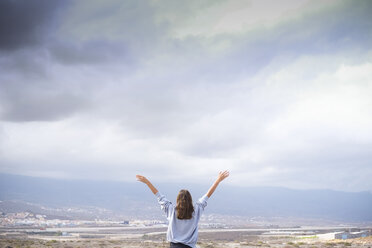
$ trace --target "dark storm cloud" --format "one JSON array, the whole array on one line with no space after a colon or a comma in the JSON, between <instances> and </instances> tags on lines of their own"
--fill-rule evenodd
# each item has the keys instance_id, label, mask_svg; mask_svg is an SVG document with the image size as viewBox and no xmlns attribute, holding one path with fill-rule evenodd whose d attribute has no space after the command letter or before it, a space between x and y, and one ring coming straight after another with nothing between
<instances>
[{"instance_id":1,"label":"dark storm cloud","mask_svg":"<svg viewBox=\"0 0 372 248\"><path fill-rule=\"evenodd\" d=\"M179 104L183 104L183 109L193 113L190 118L195 118L194 104L179 103L179 99L168 96L180 94L178 85L193 91L193 87L199 83L216 85L233 82L259 71L277 57L288 56L292 59L308 54L339 53L349 49L364 49L372 42L371 31L371 18L369 14L372 4L361 0L358 5L347 1L336 8L304 15L295 22L282 23L272 28L235 35L218 35L210 39L211 47L225 40L234 45L220 56L214 56L205 46L205 39L198 36L191 36L184 39L174 39L166 35L166 25L157 25L154 21L154 11L147 2L117 3L102 11L102 6L91 6L86 1L85 10L70 25L76 24L78 33L91 32L92 38L81 40L73 36L57 36L44 42L42 47L37 49L32 47L8 55L0 64L3 69L2 84L0 88L2 92L2 103L1 119L11 121L54 120L82 109L90 95L79 100L73 89L66 89L61 82L73 70L82 71L76 74L78 79L70 78L66 81L72 81L80 87L94 88L100 82L91 82L94 74L106 81L115 75L118 80L125 74L130 74L141 68L141 61L150 56L164 56L173 60L162 73L154 73L144 70L145 81L152 84L129 81L117 86L115 92L122 92L115 105L123 106L118 113L128 111L127 125L135 127L139 132L146 131L147 126L143 122L143 112L148 118L149 131L154 134L154 127L163 125L153 125L175 116ZM37 43L46 35L51 34L51 26L58 18L58 11L66 7L60 2L36 0L38 1L3 1L1 11L9 10L1 18L8 19L7 23L15 23L9 27L2 24L1 34L14 32L14 49ZM208 111L215 112L220 111L221 105L208 96L210 104ZM113 74L107 69L113 63L118 63L122 73ZM156 109L160 100L166 106L176 106L175 108L163 107ZM18 87L8 87L15 76ZM111 103L115 100L102 99L109 104L105 107L112 109ZM33 110L24 113L25 106L33 106ZM44 108L42 102L46 103L54 108ZM107 66L104 70L95 65ZM134 98L138 91L141 97ZM40 92L40 99L36 98L38 92ZM60 65L67 66L57 69ZM200 110L200 116L205 114ZM215 95L222 94L215 91ZM43 91L46 86L49 90ZM164 91L165 88L173 90Z\"/></svg>"},{"instance_id":2,"label":"dark storm cloud","mask_svg":"<svg viewBox=\"0 0 372 248\"><path fill-rule=\"evenodd\" d=\"M6 51L10 50L14 50L38 44L44 41L50 30L56 23L56 18L58 14L58 11L66 5L67 1L57 0L50 1L48 0L1 0L0 5L0 50Z\"/></svg>"},{"instance_id":3,"label":"dark storm cloud","mask_svg":"<svg viewBox=\"0 0 372 248\"><path fill-rule=\"evenodd\" d=\"M116 178L118 169L122 167L126 174L139 169L152 173L154 168L161 173L176 168L187 168L186 177L196 173L230 164L241 171L242 182L267 182L279 185L302 185L295 173L298 165L305 175L314 175L302 181L312 182L325 171L330 176L338 163L338 180L344 176L346 167L355 156L363 159L355 163L355 171L365 173L371 157L366 155L370 148L358 149L359 153L347 153L352 143L347 133L360 132L360 142L369 143L370 124L363 128L360 124L367 112L356 99L371 102L361 92L367 92L367 78L354 76L365 73L369 81L368 68L357 66L370 61L371 27L371 3L367 1L343 1L311 11L305 7L299 10L294 17L283 17L267 26L258 23L251 28L231 32L201 33L187 27L189 21L176 19L210 18L210 8L220 8L221 13L225 13L224 5L207 5L201 12L199 4L149 1L73 1L65 13L52 2L36 1L46 13L30 8L35 16L29 31L23 29L22 22L28 22L32 16L27 16L16 24L18 31L13 48L8 40L0 49L0 132L4 161L8 161L9 167L1 170L16 173L22 171L49 176L58 175L63 171L65 175L103 177L102 168L107 172L107 177ZM336 136L347 140L346 144L333 143L329 133L336 129ZM346 93L341 90L345 75L353 80ZM355 188L371 188L368 179L362 180ZM320 186L343 188L337 183L328 184L325 180L320 182ZM186 36L178 36L171 31L186 29ZM323 108L324 115L318 123L316 117ZM330 126L322 133L319 129L324 123ZM352 105L342 105L349 95ZM29 156L38 164L30 168ZM357 109L346 115L341 109ZM221 19L212 18L210 22L212 26ZM324 73L330 78L316 80ZM181 17L172 11L185 12ZM22 8L16 5L19 17ZM312 164L316 164L317 171L313 172ZM351 181L359 181L357 174ZM22 156L22 150L31 155ZM337 129L340 124L345 122L345 126Z\"/></svg>"},{"instance_id":4,"label":"dark storm cloud","mask_svg":"<svg viewBox=\"0 0 372 248\"><path fill-rule=\"evenodd\" d=\"M42 0L16 1L6 0L0 2L0 120L14 122L43 121L53 121L66 118L89 106L89 90L79 94L79 88L84 88L87 81L75 78L80 73L74 74L78 70L73 67L80 64L101 64L114 61L114 58L126 51L114 43L101 40L96 41L78 42L66 37L57 37L58 29L66 11L70 5L70 1L55 0L57 1ZM60 65L68 65L69 69L59 69Z\"/></svg>"}]
</instances>

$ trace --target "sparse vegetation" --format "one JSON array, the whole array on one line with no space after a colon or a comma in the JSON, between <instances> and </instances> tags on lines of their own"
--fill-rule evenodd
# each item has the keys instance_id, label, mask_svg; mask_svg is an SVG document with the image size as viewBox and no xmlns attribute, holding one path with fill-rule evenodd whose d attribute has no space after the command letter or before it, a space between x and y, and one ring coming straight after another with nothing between
<instances>
[{"instance_id":1,"label":"sparse vegetation","mask_svg":"<svg viewBox=\"0 0 372 248\"><path fill-rule=\"evenodd\" d=\"M306 239L306 242L302 241L297 238L289 236L285 237L267 236L261 235L249 235L240 233L226 232L210 232L202 234L198 243L200 248L255 248L259 247L282 248L363 248L372 247L372 237L362 238L350 240L340 240L322 241L318 239ZM18 248L83 248L87 247L94 248L119 248L123 247L128 248L169 248L169 243L165 241L165 234L150 235L146 233L144 236L140 235L135 238L125 239L108 239L94 238L62 237L47 235L43 238L50 240L36 239L32 236L33 240L24 236L20 238L0 238L0 248Z\"/></svg>"}]
</instances>

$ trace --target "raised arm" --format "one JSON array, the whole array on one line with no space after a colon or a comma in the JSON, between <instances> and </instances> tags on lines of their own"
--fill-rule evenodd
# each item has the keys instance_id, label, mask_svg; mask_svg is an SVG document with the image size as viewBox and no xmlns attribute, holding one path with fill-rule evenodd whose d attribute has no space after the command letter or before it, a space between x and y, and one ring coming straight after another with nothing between
<instances>
[{"instance_id":1,"label":"raised arm","mask_svg":"<svg viewBox=\"0 0 372 248\"><path fill-rule=\"evenodd\" d=\"M219 184L219 183L229 176L229 172L227 171L223 171L225 172L220 172L216 180L212 186L210 188L207 193L208 198L212 197L210 196L212 195Z\"/></svg>"},{"instance_id":2,"label":"raised arm","mask_svg":"<svg viewBox=\"0 0 372 248\"><path fill-rule=\"evenodd\" d=\"M153 194L157 194L158 191L151 183L147 178L141 175L136 175L137 180L144 183L149 187Z\"/></svg>"}]
</instances>

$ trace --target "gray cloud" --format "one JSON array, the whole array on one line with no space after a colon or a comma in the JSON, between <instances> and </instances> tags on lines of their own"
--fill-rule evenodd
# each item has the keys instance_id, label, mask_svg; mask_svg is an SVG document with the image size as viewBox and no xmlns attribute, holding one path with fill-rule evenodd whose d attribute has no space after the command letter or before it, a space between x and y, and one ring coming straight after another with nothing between
<instances>
[{"instance_id":1,"label":"gray cloud","mask_svg":"<svg viewBox=\"0 0 372 248\"><path fill-rule=\"evenodd\" d=\"M34 46L43 42L50 32L50 29L56 25L56 18L60 9L64 7L67 1L30 0L32 1L24 0L5 0L0 2L0 32L1 36L0 41L0 50L6 51L19 49L31 46Z\"/></svg>"},{"instance_id":2,"label":"gray cloud","mask_svg":"<svg viewBox=\"0 0 372 248\"><path fill-rule=\"evenodd\" d=\"M78 43L62 41L57 41L53 43L48 47L48 51L51 58L55 63L59 63L68 66L72 66L82 64L92 65L99 64L111 64L120 62L129 66L136 62L130 52L123 44L119 44L114 42L109 42L103 41L97 40L99 41L89 41L82 43Z\"/></svg>"},{"instance_id":3,"label":"gray cloud","mask_svg":"<svg viewBox=\"0 0 372 248\"><path fill-rule=\"evenodd\" d=\"M45 92L37 91L32 94L28 92L24 95L16 93L13 95L8 94L6 97L11 97L11 100L2 97L1 104L2 102L1 119L3 120L16 122L35 121L53 121L69 117L73 114L80 111L85 108L87 103L83 96L75 95L70 93L56 92Z\"/></svg>"},{"instance_id":4,"label":"gray cloud","mask_svg":"<svg viewBox=\"0 0 372 248\"><path fill-rule=\"evenodd\" d=\"M372 5L370 1L362 1L357 4L352 1L346 1L336 7L325 9L321 11L306 13L296 18L287 20L271 28L264 28L251 31L235 36L230 36L223 34L216 37L214 43L208 44L212 47L220 42L224 40L232 45L229 51L220 59L211 58L210 63L203 65L206 67L198 70L207 72L213 71L210 75L206 75L210 81L217 81L228 82L236 78L232 78L233 75L246 76L252 76L264 68L278 58L283 58L285 61L284 66L300 56L309 56L325 54L343 54L347 57L355 57L350 54L359 54L362 58L365 54L364 50L369 49L372 42L372 16L369 14L372 9Z\"/></svg>"},{"instance_id":5,"label":"gray cloud","mask_svg":"<svg viewBox=\"0 0 372 248\"><path fill-rule=\"evenodd\" d=\"M180 172L190 179L197 173L203 176L213 170L228 166L237 174L235 183L245 183L301 187L319 187L342 188L342 179L351 179L347 189L368 189L372 186L366 180L358 184L358 171L369 173L370 129L366 104L370 103L364 93L368 93L368 65L371 61L371 4L367 1L337 3L325 9L307 12L301 8L298 15L272 25L233 33L219 33L207 36L199 33L176 38L171 31L185 24L188 20L172 22L173 0L164 5L144 1L80 1L69 3L60 16L55 30L51 28L46 19L36 18L41 27L41 31L35 29L29 40L12 48L2 48L13 52L0 54L0 114L3 136L22 137L22 143L14 145L10 139L2 141L2 171L47 176L62 175L68 177L101 177L131 180L127 175L143 170L160 178L168 171ZM208 12L211 5L185 2L183 18L195 17ZM350 166L357 168L353 179L347 176ZM336 178L328 184L327 179L337 168ZM29 159L39 166L27 167ZM40 126L45 134L33 130ZM347 118L355 119L355 123L348 123ZM213 4L216 9L224 1ZM165 11L168 18L161 18Z\"/></svg>"}]
</instances>

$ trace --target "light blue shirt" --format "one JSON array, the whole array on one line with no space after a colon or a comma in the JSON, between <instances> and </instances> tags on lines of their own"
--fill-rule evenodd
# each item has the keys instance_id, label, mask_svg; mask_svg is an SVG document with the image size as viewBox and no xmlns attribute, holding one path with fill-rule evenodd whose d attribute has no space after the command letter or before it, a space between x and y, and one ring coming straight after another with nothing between
<instances>
[{"instance_id":1,"label":"light blue shirt","mask_svg":"<svg viewBox=\"0 0 372 248\"><path fill-rule=\"evenodd\" d=\"M208 196L206 194L198 200L194 206L194 212L191 219L183 220L177 218L176 210L174 205L163 195L157 192L156 196L157 196L159 204L161 205L161 209L164 211L169 222L168 226L167 235L167 241L175 243L182 243L194 248L196 247L198 236L198 223L202 214L204 209L207 205Z\"/></svg>"}]
</instances>

